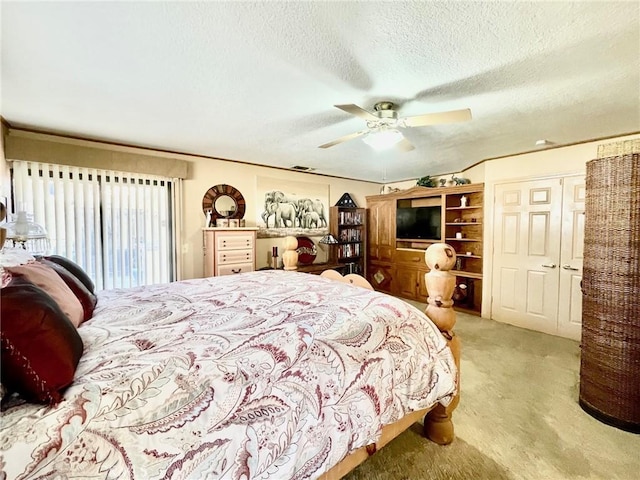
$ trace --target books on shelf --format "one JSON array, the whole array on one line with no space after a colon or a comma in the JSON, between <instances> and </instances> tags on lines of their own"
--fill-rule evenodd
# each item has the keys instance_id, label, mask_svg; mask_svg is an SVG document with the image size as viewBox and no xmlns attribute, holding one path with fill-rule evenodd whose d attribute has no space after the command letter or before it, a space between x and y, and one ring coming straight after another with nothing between
<instances>
[{"instance_id":1,"label":"books on shelf","mask_svg":"<svg viewBox=\"0 0 640 480\"><path fill-rule=\"evenodd\" d=\"M361 255L361 243L355 243L353 244L346 244L338 246L338 258L341 259L353 257L357 257Z\"/></svg>"},{"instance_id":2,"label":"books on shelf","mask_svg":"<svg viewBox=\"0 0 640 480\"><path fill-rule=\"evenodd\" d=\"M357 242L361 241L362 235L360 229L352 229L341 229L339 236L339 242Z\"/></svg>"},{"instance_id":3,"label":"books on shelf","mask_svg":"<svg viewBox=\"0 0 640 480\"><path fill-rule=\"evenodd\" d=\"M362 213L357 211L338 211L339 219L339 225L362 225L363 222Z\"/></svg>"}]
</instances>

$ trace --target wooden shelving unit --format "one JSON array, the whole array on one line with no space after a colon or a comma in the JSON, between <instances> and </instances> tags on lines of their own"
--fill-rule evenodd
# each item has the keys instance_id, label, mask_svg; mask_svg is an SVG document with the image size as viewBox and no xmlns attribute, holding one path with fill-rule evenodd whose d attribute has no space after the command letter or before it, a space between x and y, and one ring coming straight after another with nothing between
<instances>
[{"instance_id":1,"label":"wooden shelving unit","mask_svg":"<svg viewBox=\"0 0 640 480\"><path fill-rule=\"evenodd\" d=\"M445 242L453 246L457 253L456 267L452 273L456 275L457 291L463 293L463 299L455 302L456 307L463 311L480 314L482 299L483 261L483 205L484 199L483 190L477 191L459 192L445 195L443 204L444 228Z\"/></svg>"},{"instance_id":2,"label":"wooden shelving unit","mask_svg":"<svg viewBox=\"0 0 640 480\"><path fill-rule=\"evenodd\" d=\"M339 269L343 274L354 273L366 276L366 261L367 219L366 208L332 206L330 209L330 231L335 238L340 242L336 245L331 245L329 258L331 263L339 265Z\"/></svg>"},{"instance_id":3,"label":"wooden shelving unit","mask_svg":"<svg viewBox=\"0 0 640 480\"><path fill-rule=\"evenodd\" d=\"M450 244L457 252L456 268L451 272L456 275L457 293L465 292L455 304L456 309L480 316L482 305L483 271L483 230L484 184L470 184L451 187L435 188L416 187L396 193L366 197L370 222L369 227L369 239L368 278L374 288L407 298L426 302L427 294L424 277L428 270L424 261L424 250L433 243L442 242ZM435 240L396 238L396 208L438 205L441 209L441 238Z\"/></svg>"}]
</instances>

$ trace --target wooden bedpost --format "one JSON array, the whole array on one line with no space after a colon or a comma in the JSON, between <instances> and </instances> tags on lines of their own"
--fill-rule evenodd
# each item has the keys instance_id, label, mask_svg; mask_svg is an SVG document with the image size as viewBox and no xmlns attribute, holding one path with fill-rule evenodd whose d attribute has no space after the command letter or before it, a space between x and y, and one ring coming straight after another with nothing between
<instances>
[{"instance_id":1,"label":"wooden bedpost","mask_svg":"<svg viewBox=\"0 0 640 480\"><path fill-rule=\"evenodd\" d=\"M287 236L285 239L285 246L284 244L285 251L282 257L283 258L284 270L297 270L298 254L297 250L298 243L297 238L293 236Z\"/></svg>"},{"instance_id":2,"label":"wooden bedpost","mask_svg":"<svg viewBox=\"0 0 640 480\"><path fill-rule=\"evenodd\" d=\"M427 305L425 313L436 325L445 337L452 351L458 371L457 376L458 392L447 408L438 403L432 410L428 412L424 420L424 434L434 442L442 445L451 443L454 438L454 430L452 420L452 414L459 401L460 391L460 341L453 331L456 320L452 297L456 282L456 277L449 272L455 264L456 256L454 248L444 243L436 243L427 248L425 252L425 261L430 270L425 276L425 282L428 292Z\"/></svg>"}]
</instances>

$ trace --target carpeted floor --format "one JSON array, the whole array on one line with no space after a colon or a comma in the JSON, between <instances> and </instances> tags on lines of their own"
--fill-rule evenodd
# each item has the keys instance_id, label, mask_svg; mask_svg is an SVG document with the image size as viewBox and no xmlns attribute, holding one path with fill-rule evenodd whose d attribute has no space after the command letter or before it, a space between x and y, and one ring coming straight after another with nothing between
<instances>
[{"instance_id":1,"label":"carpeted floor","mask_svg":"<svg viewBox=\"0 0 640 480\"><path fill-rule=\"evenodd\" d=\"M527 479L542 480L584 479L589 480L640 479L640 437L603 424L582 411L578 404L579 372L579 346L576 342L459 313L456 329L462 340L461 401L454 415L456 438L450 446L439 446L423 438L420 424L414 425L347 476L344 480L419 480L423 479L472 480ZM424 305L413 303L423 311Z\"/></svg>"}]
</instances>

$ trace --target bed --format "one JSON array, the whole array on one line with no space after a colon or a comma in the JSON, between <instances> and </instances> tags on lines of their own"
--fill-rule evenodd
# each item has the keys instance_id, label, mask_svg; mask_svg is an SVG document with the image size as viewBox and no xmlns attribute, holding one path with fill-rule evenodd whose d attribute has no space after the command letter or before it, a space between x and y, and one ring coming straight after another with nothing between
<instances>
[{"instance_id":1,"label":"bed","mask_svg":"<svg viewBox=\"0 0 640 480\"><path fill-rule=\"evenodd\" d=\"M3 398L0 477L11 479L64 478L139 479L173 478L192 479L338 479L428 412L425 432L440 444L452 441L451 411L457 401L458 381L455 353L445 335L418 309L394 297L333 279L303 273L269 270L229 276L189 280L169 284L96 292L97 300L91 316L76 327L84 347L71 384L63 389L59 400L45 405L13 395Z\"/></svg>"}]
</instances>

